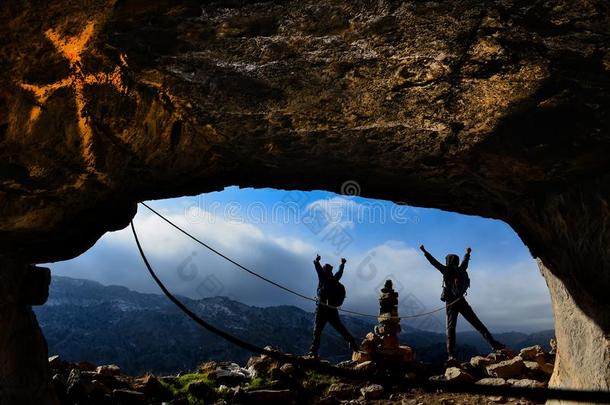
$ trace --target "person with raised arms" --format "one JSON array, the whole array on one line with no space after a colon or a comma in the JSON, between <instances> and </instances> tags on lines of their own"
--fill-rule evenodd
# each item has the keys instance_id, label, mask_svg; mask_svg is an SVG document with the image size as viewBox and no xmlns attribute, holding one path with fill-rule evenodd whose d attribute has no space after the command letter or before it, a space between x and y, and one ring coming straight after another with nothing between
<instances>
[{"instance_id":1,"label":"person with raised arms","mask_svg":"<svg viewBox=\"0 0 610 405\"><path fill-rule=\"evenodd\" d=\"M446 329L447 341L448 365L456 363L455 355L456 333L457 320L459 313L477 330L490 345L493 350L497 351L506 349L505 345L497 341L478 317L472 308L466 300L465 296L470 285L470 280L467 270L470 259L471 251L468 247L461 263L457 254L447 254L444 265L437 260L421 244L420 249L433 267L440 271L443 276L443 288L441 296L441 300L445 302L446 306Z\"/></svg>"},{"instance_id":2,"label":"person with raised arms","mask_svg":"<svg viewBox=\"0 0 610 405\"><path fill-rule=\"evenodd\" d=\"M334 327L349 344L351 351L359 351L359 346L355 339L349 332L342 322L339 316L338 309L342 304L345 298L345 288L339 281L343 275L346 259L342 257L338 272L332 273L333 266L327 263L323 267L320 263L321 258L318 254L314 262L314 267L318 276L317 299L318 303L316 308L314 325L313 340L308 356L317 358L320 345L322 331L327 323Z\"/></svg>"}]
</instances>

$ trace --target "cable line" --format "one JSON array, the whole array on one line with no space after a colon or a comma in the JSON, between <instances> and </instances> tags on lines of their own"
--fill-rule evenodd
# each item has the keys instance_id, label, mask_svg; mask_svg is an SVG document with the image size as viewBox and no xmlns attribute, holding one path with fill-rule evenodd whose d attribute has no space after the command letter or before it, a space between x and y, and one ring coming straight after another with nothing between
<instances>
[{"instance_id":1,"label":"cable line","mask_svg":"<svg viewBox=\"0 0 610 405\"><path fill-rule=\"evenodd\" d=\"M310 297L274 281L252 270L232 259L224 254L177 225L172 221L145 203L140 201L141 204L164 221L197 243L241 269L254 276L274 286L298 297L332 309L336 309L346 314L377 319L378 315L369 314L337 307L321 301L315 298ZM443 306L427 312L411 315L395 317L391 317L391 319L412 319L433 314L455 304L464 297L462 296Z\"/></svg>"},{"instance_id":2,"label":"cable line","mask_svg":"<svg viewBox=\"0 0 610 405\"><path fill-rule=\"evenodd\" d=\"M190 318L195 322L212 333L237 346L254 353L263 354L278 360L291 363L311 371L316 371L328 375L347 378L354 380L379 382L381 384L399 384L408 388L421 388L431 391L442 390L448 392L465 393L494 396L522 397L538 400L547 400L552 399L605 404L610 403L610 391L591 391L550 388L542 388L482 385L471 383L455 383L447 381L410 380L394 373L375 373L334 366L329 363L301 357L273 350L269 350L243 340L236 336L222 330L204 320L192 311L170 292L156 274L147 258L139 240L133 221L130 222L131 228L140 255L150 275L168 299Z\"/></svg>"},{"instance_id":3,"label":"cable line","mask_svg":"<svg viewBox=\"0 0 610 405\"><path fill-rule=\"evenodd\" d=\"M131 229L139 252L146 267L152 278L169 300L173 303L190 318L198 324L214 334L237 346L254 353L263 354L282 361L300 365L312 370L339 375L350 378L362 378L364 373L357 370L353 370L341 368L324 363L272 350L269 350L243 340L218 328L204 320L186 306L176 297L170 292L156 274L147 258L139 240L133 221L131 221Z\"/></svg>"}]
</instances>

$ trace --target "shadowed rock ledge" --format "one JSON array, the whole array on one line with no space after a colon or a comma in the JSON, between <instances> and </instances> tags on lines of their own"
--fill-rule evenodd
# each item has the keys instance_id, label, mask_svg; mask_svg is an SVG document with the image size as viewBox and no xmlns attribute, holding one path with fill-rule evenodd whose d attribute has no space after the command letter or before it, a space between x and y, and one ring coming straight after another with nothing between
<instances>
[{"instance_id":1,"label":"shadowed rock ledge","mask_svg":"<svg viewBox=\"0 0 610 405\"><path fill-rule=\"evenodd\" d=\"M609 167L610 16L607 1L534 1L372 2L297 1L260 3L241 1L195 2L93 1L78 3L59 0L47 6L34 2L6 3L0 11L0 195L3 222L0 226L1 255L7 260L31 263L68 259L86 250L105 232L123 227L135 213L135 201L206 192L230 185L337 191L344 180L358 180L364 196L502 219L510 224L563 288L583 316L579 319L599 334L607 360L610 330ZM555 381L567 386L577 382L574 359L593 353L557 335L559 351L570 350L573 354L560 360ZM610 379L607 362L591 372L590 388L606 388L595 382ZM551 287L558 323L566 319L557 309L557 288Z\"/></svg>"}]
</instances>

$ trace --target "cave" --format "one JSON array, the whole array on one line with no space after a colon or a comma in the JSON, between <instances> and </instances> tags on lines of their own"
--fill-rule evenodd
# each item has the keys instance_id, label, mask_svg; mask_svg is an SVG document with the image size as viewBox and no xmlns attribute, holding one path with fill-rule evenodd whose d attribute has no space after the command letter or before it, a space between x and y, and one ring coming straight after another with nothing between
<instances>
[{"instance_id":1,"label":"cave","mask_svg":"<svg viewBox=\"0 0 610 405\"><path fill-rule=\"evenodd\" d=\"M559 355L551 386L608 390L610 378L610 206L610 118L610 6L603 0L405 2L327 1L260 2L223 0L208 3L130 0L74 2L60 0L42 7L36 2L8 2L0 12L0 139L1 259L0 359L3 403L54 403L49 381L45 342L29 306L44 302L49 274L32 264L69 259L87 250L103 233L125 227L135 214L138 201L204 193L228 186L337 191L346 180L357 180L364 196L504 220L515 230L539 263L552 295Z\"/></svg>"},{"instance_id":2,"label":"cave","mask_svg":"<svg viewBox=\"0 0 610 405\"><path fill-rule=\"evenodd\" d=\"M185 305L231 334L254 336L260 342L294 355L305 355L311 343L315 303L268 283L203 247L148 209L146 205L222 254L257 273L309 298L316 293L316 275L311 262L319 253L324 263L336 264L344 257L348 262L341 280L348 294L341 308L365 315L340 312L352 335L361 342L375 326L370 322L379 308L378 293L390 279L398 296L398 313L411 317L403 320L398 338L401 344L414 348L419 362L441 365L446 359L444 304L440 299L442 279L418 248L422 244L441 258L448 252L462 253L470 246L474 253L468 270L472 280L467 299L495 338L516 351L539 343L547 352L555 332L548 288L528 250L508 225L500 221L430 209L409 207L388 202L319 191L310 192L229 187L222 191L196 196L148 202L140 206L133 223L148 261L171 293L184 298ZM73 260L44 264L54 274L47 304L33 308L52 355L73 363L84 360L94 364L116 364L127 375L171 375L195 369L204 361L229 361L244 365L254 355L198 328L192 328L193 324L164 296L145 269L130 226L120 231L106 233L94 246ZM462 363L489 352L489 347L468 322L460 320L457 357ZM320 357L335 364L350 360L352 353L341 336L330 327L322 340Z\"/></svg>"}]
</instances>

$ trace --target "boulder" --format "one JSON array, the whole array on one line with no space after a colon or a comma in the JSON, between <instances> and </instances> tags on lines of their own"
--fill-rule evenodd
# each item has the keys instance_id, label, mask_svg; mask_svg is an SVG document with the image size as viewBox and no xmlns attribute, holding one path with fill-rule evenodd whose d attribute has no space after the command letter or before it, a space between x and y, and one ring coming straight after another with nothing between
<instances>
[{"instance_id":1,"label":"boulder","mask_svg":"<svg viewBox=\"0 0 610 405\"><path fill-rule=\"evenodd\" d=\"M524 361L524 365L526 369L535 374L540 375L548 377L547 378L551 376L554 368L552 364L543 362L528 361Z\"/></svg>"},{"instance_id":2,"label":"boulder","mask_svg":"<svg viewBox=\"0 0 610 405\"><path fill-rule=\"evenodd\" d=\"M382 398L385 392L385 391L384 387L378 384L373 384L364 387L360 389L361 395L367 400L376 400Z\"/></svg>"},{"instance_id":3,"label":"boulder","mask_svg":"<svg viewBox=\"0 0 610 405\"><path fill-rule=\"evenodd\" d=\"M101 397L105 395L106 394L111 394L112 392L113 391L102 382L98 380L92 380L91 382L87 384L87 389L88 395L92 396Z\"/></svg>"},{"instance_id":4,"label":"boulder","mask_svg":"<svg viewBox=\"0 0 610 405\"><path fill-rule=\"evenodd\" d=\"M80 376L85 379L89 380L89 381L94 379L103 378L109 375L101 374L96 373L98 372L92 371L80 371Z\"/></svg>"},{"instance_id":5,"label":"boulder","mask_svg":"<svg viewBox=\"0 0 610 405\"><path fill-rule=\"evenodd\" d=\"M118 375L113 375L109 372L102 373L98 373L94 371L80 371L81 378L87 381L91 381L96 380L100 382L106 386L112 389L129 389L131 382L130 377Z\"/></svg>"},{"instance_id":6,"label":"boulder","mask_svg":"<svg viewBox=\"0 0 610 405\"><path fill-rule=\"evenodd\" d=\"M247 369L241 367L235 363L219 363L217 368L208 373L208 377L213 380L218 384L223 384L229 386L235 386L252 378L252 373Z\"/></svg>"},{"instance_id":7,"label":"boulder","mask_svg":"<svg viewBox=\"0 0 610 405\"><path fill-rule=\"evenodd\" d=\"M372 371L376 369L376 364L372 361L365 361L361 363L360 363L355 366L354 367L355 370L370 371Z\"/></svg>"},{"instance_id":8,"label":"boulder","mask_svg":"<svg viewBox=\"0 0 610 405\"><path fill-rule=\"evenodd\" d=\"M498 362L496 359L488 357L478 356L476 356L471 358L470 363L473 367L477 368L481 368L483 369L487 366Z\"/></svg>"},{"instance_id":9,"label":"boulder","mask_svg":"<svg viewBox=\"0 0 610 405\"><path fill-rule=\"evenodd\" d=\"M218 362L214 361L209 361L207 362L201 363L198 367L198 372L204 374L206 374L218 368ZM250 361L254 358L251 358L248 362L249 365Z\"/></svg>"},{"instance_id":10,"label":"boulder","mask_svg":"<svg viewBox=\"0 0 610 405\"><path fill-rule=\"evenodd\" d=\"M521 349L519 353L519 357L526 361L534 361L537 357L541 355L544 356L544 352L543 348L539 345L534 345L536 346L532 346Z\"/></svg>"},{"instance_id":11,"label":"boulder","mask_svg":"<svg viewBox=\"0 0 610 405\"><path fill-rule=\"evenodd\" d=\"M542 372L547 375L550 376L553 374L554 369L554 365L550 363L545 363L539 362L538 364Z\"/></svg>"},{"instance_id":12,"label":"boulder","mask_svg":"<svg viewBox=\"0 0 610 405\"><path fill-rule=\"evenodd\" d=\"M116 376L121 374L121 370L117 365L111 364L109 365L104 365L98 366L95 370L97 374L106 375Z\"/></svg>"},{"instance_id":13,"label":"boulder","mask_svg":"<svg viewBox=\"0 0 610 405\"><path fill-rule=\"evenodd\" d=\"M546 387L546 383L538 381L531 379L510 379L506 382L511 385L515 387L526 388L542 388Z\"/></svg>"},{"instance_id":14,"label":"boulder","mask_svg":"<svg viewBox=\"0 0 610 405\"><path fill-rule=\"evenodd\" d=\"M352 361L359 363L360 363L373 360L372 359L372 354L367 352L359 351L354 351L352 354Z\"/></svg>"},{"instance_id":15,"label":"boulder","mask_svg":"<svg viewBox=\"0 0 610 405\"><path fill-rule=\"evenodd\" d=\"M554 368L553 364L546 362L547 355L544 353L537 350L535 345L534 347L525 348L529 350L523 351L519 355L520 358L526 358L530 360L524 360L524 368L528 377L533 377L537 379L542 378L548 379L551 375ZM539 345L538 348L542 349Z\"/></svg>"},{"instance_id":16,"label":"boulder","mask_svg":"<svg viewBox=\"0 0 610 405\"><path fill-rule=\"evenodd\" d=\"M281 366L280 362L266 355L259 356L255 356L250 358L246 364L246 368L251 377L269 377L272 369L277 368Z\"/></svg>"},{"instance_id":17,"label":"boulder","mask_svg":"<svg viewBox=\"0 0 610 405\"><path fill-rule=\"evenodd\" d=\"M347 400L348 399L353 399L356 395L356 388L354 385L345 383L333 383L329 388L327 394L330 397L334 397L334 398Z\"/></svg>"},{"instance_id":18,"label":"boulder","mask_svg":"<svg viewBox=\"0 0 610 405\"><path fill-rule=\"evenodd\" d=\"M376 348L377 346L380 342L380 338L375 334L371 332L369 332L365 337L361 344L361 347L362 351L369 353L373 352Z\"/></svg>"},{"instance_id":19,"label":"boulder","mask_svg":"<svg viewBox=\"0 0 610 405\"><path fill-rule=\"evenodd\" d=\"M85 382L81 376L81 371L77 368L75 368L70 371L70 373L66 383L67 387L66 391L68 398L74 402L85 400L87 395L87 391L85 387Z\"/></svg>"},{"instance_id":20,"label":"boulder","mask_svg":"<svg viewBox=\"0 0 610 405\"><path fill-rule=\"evenodd\" d=\"M536 372L540 371L540 367L538 363L534 361L524 361L524 366L527 370Z\"/></svg>"},{"instance_id":21,"label":"boulder","mask_svg":"<svg viewBox=\"0 0 610 405\"><path fill-rule=\"evenodd\" d=\"M493 352L488 354L486 357L490 359L495 363L496 363L507 360L514 357L515 356L511 353L499 351L495 352Z\"/></svg>"},{"instance_id":22,"label":"boulder","mask_svg":"<svg viewBox=\"0 0 610 405\"><path fill-rule=\"evenodd\" d=\"M448 367L445 372L445 377L446 381L454 382L459 383L471 383L476 380L473 376L468 373L460 368L456 367Z\"/></svg>"},{"instance_id":23,"label":"boulder","mask_svg":"<svg viewBox=\"0 0 610 405\"><path fill-rule=\"evenodd\" d=\"M484 377L484 369L476 368L472 366L470 362L463 362L465 363L461 363L460 368L473 376L480 378Z\"/></svg>"},{"instance_id":24,"label":"boulder","mask_svg":"<svg viewBox=\"0 0 610 405\"><path fill-rule=\"evenodd\" d=\"M148 396L155 397L162 397L165 393L165 389L160 382L155 376L148 374L143 377L135 379L131 385L131 388L136 391L141 392Z\"/></svg>"},{"instance_id":25,"label":"boulder","mask_svg":"<svg viewBox=\"0 0 610 405\"><path fill-rule=\"evenodd\" d=\"M48 358L48 360L49 366L53 369L62 369L64 365L65 362L61 359L59 355L55 355Z\"/></svg>"},{"instance_id":26,"label":"boulder","mask_svg":"<svg viewBox=\"0 0 610 405\"><path fill-rule=\"evenodd\" d=\"M508 385L507 381L505 379L501 378L484 378L477 381L476 384L483 385L503 386Z\"/></svg>"},{"instance_id":27,"label":"boulder","mask_svg":"<svg viewBox=\"0 0 610 405\"><path fill-rule=\"evenodd\" d=\"M295 373L296 369L294 365L290 363L284 363L280 368L280 369L284 374L288 375L292 375Z\"/></svg>"},{"instance_id":28,"label":"boulder","mask_svg":"<svg viewBox=\"0 0 610 405\"><path fill-rule=\"evenodd\" d=\"M521 374L524 368L523 360L519 357L514 357L513 359L501 361L501 362L487 366L486 369L487 374L492 377L504 378L505 379L517 377Z\"/></svg>"},{"instance_id":29,"label":"boulder","mask_svg":"<svg viewBox=\"0 0 610 405\"><path fill-rule=\"evenodd\" d=\"M358 363L350 359L351 360L347 360L337 363L336 365L337 367L346 368L351 368L355 367Z\"/></svg>"}]
</instances>

